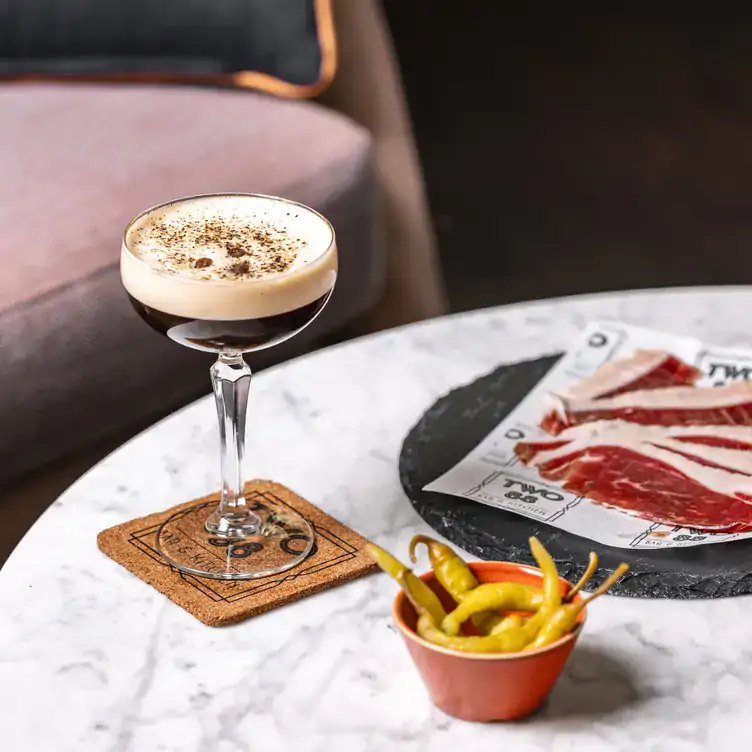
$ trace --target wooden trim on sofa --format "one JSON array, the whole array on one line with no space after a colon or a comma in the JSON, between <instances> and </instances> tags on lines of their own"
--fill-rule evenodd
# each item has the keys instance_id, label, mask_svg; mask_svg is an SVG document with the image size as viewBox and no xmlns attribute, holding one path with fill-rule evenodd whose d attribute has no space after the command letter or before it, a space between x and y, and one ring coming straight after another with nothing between
<instances>
[{"instance_id":1,"label":"wooden trim on sofa","mask_svg":"<svg viewBox=\"0 0 752 752\"><path fill-rule=\"evenodd\" d=\"M291 98L311 98L319 95L330 86L336 74L338 61L337 42L332 4L333 0L314 0L315 14L321 61L318 81L312 84L304 85L293 84L260 72L244 71L236 73L232 77L236 86L260 90L277 96Z\"/></svg>"},{"instance_id":2,"label":"wooden trim on sofa","mask_svg":"<svg viewBox=\"0 0 752 752\"><path fill-rule=\"evenodd\" d=\"M0 75L0 81L33 82L98 83L169 84L218 86L227 86L252 89L284 98L314 98L329 88L335 77L338 65L338 54L332 0L313 0L321 59L318 80L311 84L294 84L258 71L239 71L235 73L216 75L192 75L165 73L143 73L71 74L38 74Z\"/></svg>"},{"instance_id":3,"label":"wooden trim on sofa","mask_svg":"<svg viewBox=\"0 0 752 752\"><path fill-rule=\"evenodd\" d=\"M379 0L335 0L334 8L339 38L340 70L333 84L318 101L346 115L369 130L373 137L376 177L383 220L382 228L386 249L386 280L381 300L360 324L360 332L371 332L448 313L448 304L438 249L407 104L389 28Z\"/></svg>"}]
</instances>

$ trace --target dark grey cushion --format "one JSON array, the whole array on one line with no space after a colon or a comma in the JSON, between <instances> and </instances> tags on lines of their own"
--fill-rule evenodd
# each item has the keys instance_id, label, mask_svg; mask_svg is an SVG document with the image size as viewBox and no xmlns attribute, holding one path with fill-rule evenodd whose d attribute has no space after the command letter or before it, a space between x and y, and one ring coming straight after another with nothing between
<instances>
[{"instance_id":1,"label":"dark grey cushion","mask_svg":"<svg viewBox=\"0 0 752 752\"><path fill-rule=\"evenodd\" d=\"M321 62L314 0L0 0L0 75L41 74L157 73L214 74L248 70L263 72L294 84L314 84L318 79Z\"/></svg>"}]
</instances>

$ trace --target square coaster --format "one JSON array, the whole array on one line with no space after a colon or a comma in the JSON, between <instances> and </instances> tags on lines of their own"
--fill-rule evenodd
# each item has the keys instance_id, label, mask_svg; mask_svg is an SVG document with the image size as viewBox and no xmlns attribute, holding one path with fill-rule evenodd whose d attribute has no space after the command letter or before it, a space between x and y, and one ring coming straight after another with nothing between
<instances>
[{"instance_id":1,"label":"square coaster","mask_svg":"<svg viewBox=\"0 0 752 752\"><path fill-rule=\"evenodd\" d=\"M157 530L163 522L177 513L193 511L205 506L207 517L220 498L217 493L109 528L98 535L97 542L101 551L209 626L230 625L320 591L343 583L377 570L377 565L364 551L367 540L282 485L273 482L257 480L246 483L245 494L248 501L278 508L293 507L310 523L316 534L315 549L299 566L276 575L248 580L221 580L201 578L181 572L168 564L157 551L155 544ZM199 547L198 542L186 538L186 545Z\"/></svg>"}]
</instances>

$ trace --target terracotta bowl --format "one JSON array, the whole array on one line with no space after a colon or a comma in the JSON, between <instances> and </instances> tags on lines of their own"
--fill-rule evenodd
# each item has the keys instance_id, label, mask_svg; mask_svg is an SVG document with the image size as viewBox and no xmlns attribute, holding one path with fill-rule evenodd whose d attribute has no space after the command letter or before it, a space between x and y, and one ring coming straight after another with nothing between
<instances>
[{"instance_id":1,"label":"terracotta bowl","mask_svg":"<svg viewBox=\"0 0 752 752\"><path fill-rule=\"evenodd\" d=\"M574 631L550 646L533 651L507 654L470 654L439 647L421 638L416 631L417 614L401 590L394 601L393 617L434 704L447 714L468 721L511 720L529 715L541 706L552 690L583 628L585 608ZM542 573L538 568L509 562L473 562L468 564L480 583L499 581L522 583L542 587ZM439 596L448 611L454 607L454 602L436 580L431 571L420 576ZM561 578L562 594L566 594L572 586ZM581 600L578 594L573 600Z\"/></svg>"}]
</instances>

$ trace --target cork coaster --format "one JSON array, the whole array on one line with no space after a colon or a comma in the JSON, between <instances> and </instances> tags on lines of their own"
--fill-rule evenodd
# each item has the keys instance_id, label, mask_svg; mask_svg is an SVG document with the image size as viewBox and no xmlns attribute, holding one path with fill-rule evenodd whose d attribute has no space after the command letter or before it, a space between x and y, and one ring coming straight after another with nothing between
<instances>
[{"instance_id":1,"label":"cork coaster","mask_svg":"<svg viewBox=\"0 0 752 752\"><path fill-rule=\"evenodd\" d=\"M157 530L164 521L179 513L191 514L195 512L208 515L217 503L219 497L217 493L107 529L98 535L97 542L101 551L209 626L223 626L233 624L296 600L376 571L377 565L364 551L367 540L280 484L264 481L251 481L245 485L246 499L251 503L282 511L291 507L299 512L315 530L316 538L312 552L299 566L276 575L251 580L220 580L201 578L183 573L168 564L158 552L155 545ZM205 555L199 541L186 537L186 545L195 547L198 555Z\"/></svg>"}]
</instances>

